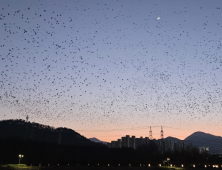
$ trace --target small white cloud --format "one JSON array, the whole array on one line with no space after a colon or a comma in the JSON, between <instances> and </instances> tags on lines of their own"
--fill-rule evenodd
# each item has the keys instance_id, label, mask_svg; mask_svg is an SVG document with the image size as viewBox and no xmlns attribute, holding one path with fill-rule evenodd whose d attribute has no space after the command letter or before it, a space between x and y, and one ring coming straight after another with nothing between
<instances>
[{"instance_id":1,"label":"small white cloud","mask_svg":"<svg viewBox=\"0 0 222 170\"><path fill-rule=\"evenodd\" d=\"M160 20L160 17L158 17L157 20Z\"/></svg>"}]
</instances>

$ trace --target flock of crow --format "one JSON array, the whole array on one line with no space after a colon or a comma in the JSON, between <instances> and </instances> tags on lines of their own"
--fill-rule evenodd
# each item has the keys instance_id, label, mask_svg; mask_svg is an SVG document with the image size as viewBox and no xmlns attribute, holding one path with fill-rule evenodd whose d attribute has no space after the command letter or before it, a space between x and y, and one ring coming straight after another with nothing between
<instances>
[{"instance_id":1,"label":"flock of crow","mask_svg":"<svg viewBox=\"0 0 222 170\"><path fill-rule=\"evenodd\" d=\"M183 2L169 1L125 1L121 0L111 1L98 0L94 1L21 1L9 1L3 0L0 6L0 34L1 38L0 45L0 101L1 119L7 118L7 114L13 114L17 117L24 118L29 115L30 121L45 122L65 122L74 128L91 132L100 129L105 131L111 129L137 128L141 126L158 125L169 126L181 128L193 127L204 128L218 128L221 132L222 110L222 38L221 34L222 26L221 16L222 12L222 3L218 1L187 1ZM4 108L10 109L11 113L3 113Z\"/></svg>"}]
</instances>

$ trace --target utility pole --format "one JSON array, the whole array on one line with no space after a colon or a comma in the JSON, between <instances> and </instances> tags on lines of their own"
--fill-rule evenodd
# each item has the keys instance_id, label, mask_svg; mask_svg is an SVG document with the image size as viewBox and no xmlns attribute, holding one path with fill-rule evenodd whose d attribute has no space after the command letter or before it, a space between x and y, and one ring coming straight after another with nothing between
<instances>
[{"instance_id":1,"label":"utility pole","mask_svg":"<svg viewBox=\"0 0 222 170\"><path fill-rule=\"evenodd\" d=\"M27 131L28 119L28 114L26 117L26 128L25 137L25 141L27 138Z\"/></svg>"},{"instance_id":2,"label":"utility pole","mask_svg":"<svg viewBox=\"0 0 222 170\"><path fill-rule=\"evenodd\" d=\"M62 130L60 130L59 133L59 137L58 142L60 146L62 136L61 135Z\"/></svg>"},{"instance_id":3,"label":"utility pole","mask_svg":"<svg viewBox=\"0 0 222 170\"><path fill-rule=\"evenodd\" d=\"M30 139L33 139L33 125L31 123L31 130L30 135Z\"/></svg>"},{"instance_id":4,"label":"utility pole","mask_svg":"<svg viewBox=\"0 0 222 170\"><path fill-rule=\"evenodd\" d=\"M152 134L151 126L150 125L149 137L150 141L151 140L153 139Z\"/></svg>"}]
</instances>

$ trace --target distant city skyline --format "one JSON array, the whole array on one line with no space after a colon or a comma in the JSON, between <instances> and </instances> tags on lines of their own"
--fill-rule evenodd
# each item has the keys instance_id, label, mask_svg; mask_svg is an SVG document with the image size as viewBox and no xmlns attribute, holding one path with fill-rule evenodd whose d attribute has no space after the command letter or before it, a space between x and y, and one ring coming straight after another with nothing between
<instances>
[{"instance_id":1,"label":"distant city skyline","mask_svg":"<svg viewBox=\"0 0 222 170\"><path fill-rule=\"evenodd\" d=\"M157 152L161 154L168 153L166 152L174 153L175 151L180 152L191 152L193 148L193 147L192 143L188 143L184 141L179 141L167 140L163 138L157 140L153 140L148 137L143 138L143 137L138 138L134 136L127 135L123 137L122 136L121 139L119 139L112 141L109 143L107 143L107 147L110 148L123 148L121 147L137 149L139 147L143 145L148 146L150 145L152 141L157 147ZM201 148L200 153L203 149L203 152L205 148L202 148ZM209 152L209 147L208 150Z\"/></svg>"},{"instance_id":2,"label":"distant city skyline","mask_svg":"<svg viewBox=\"0 0 222 170\"><path fill-rule=\"evenodd\" d=\"M164 136L171 136L182 139L197 131L209 133L220 137L222 133L221 123L222 119L222 39L221 35L222 25L221 15L222 11L222 0L213 1L203 0L172 1L152 0L99 0L63 1L57 0L51 1L1 0L0 15L1 24L0 35L0 120L9 119L25 119L27 114L30 121L57 127L65 127L73 129L88 138L95 137L103 141L110 141L127 134L137 136L148 136L150 125L153 131L153 138L160 139L160 126L164 127Z\"/></svg>"}]
</instances>

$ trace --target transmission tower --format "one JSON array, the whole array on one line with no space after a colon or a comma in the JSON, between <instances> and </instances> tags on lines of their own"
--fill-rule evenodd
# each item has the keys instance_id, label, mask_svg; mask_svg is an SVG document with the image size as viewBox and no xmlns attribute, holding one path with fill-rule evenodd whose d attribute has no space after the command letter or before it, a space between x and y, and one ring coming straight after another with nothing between
<instances>
[{"instance_id":1,"label":"transmission tower","mask_svg":"<svg viewBox=\"0 0 222 170\"><path fill-rule=\"evenodd\" d=\"M161 134L160 138L163 139L164 139L164 135L163 128L161 125Z\"/></svg>"},{"instance_id":2,"label":"transmission tower","mask_svg":"<svg viewBox=\"0 0 222 170\"><path fill-rule=\"evenodd\" d=\"M150 125L149 137L150 141L151 140L153 139L152 134L151 126Z\"/></svg>"}]
</instances>

